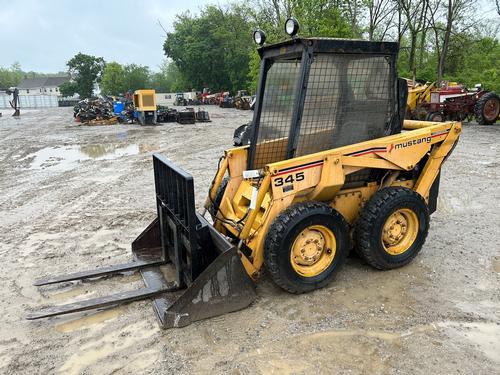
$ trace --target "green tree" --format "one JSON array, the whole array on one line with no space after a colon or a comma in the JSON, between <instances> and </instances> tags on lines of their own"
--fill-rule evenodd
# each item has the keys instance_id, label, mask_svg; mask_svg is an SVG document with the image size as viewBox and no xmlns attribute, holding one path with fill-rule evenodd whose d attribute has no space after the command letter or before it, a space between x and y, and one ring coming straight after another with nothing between
<instances>
[{"instance_id":1,"label":"green tree","mask_svg":"<svg viewBox=\"0 0 500 375\"><path fill-rule=\"evenodd\" d=\"M76 93L77 93L78 88L76 83L72 81L69 81L64 83L59 86L59 90L62 96L72 96Z\"/></svg>"},{"instance_id":2,"label":"green tree","mask_svg":"<svg viewBox=\"0 0 500 375\"><path fill-rule=\"evenodd\" d=\"M67 62L69 74L75 86L75 92L79 94L81 98L87 98L92 96L94 84L100 82L101 77L106 63L102 57L97 57L80 53L79 53Z\"/></svg>"},{"instance_id":3,"label":"green tree","mask_svg":"<svg viewBox=\"0 0 500 375\"><path fill-rule=\"evenodd\" d=\"M158 92L170 92L183 91L190 86L188 82L184 79L177 66L174 62L165 59L160 67L160 71L151 75L151 87Z\"/></svg>"},{"instance_id":4,"label":"green tree","mask_svg":"<svg viewBox=\"0 0 500 375\"><path fill-rule=\"evenodd\" d=\"M107 63L102 75L101 84L101 89L103 94L108 95L117 95L122 94L126 91L125 82L125 76L123 66L116 62L111 62Z\"/></svg>"},{"instance_id":5,"label":"green tree","mask_svg":"<svg viewBox=\"0 0 500 375\"><path fill-rule=\"evenodd\" d=\"M150 82L150 72L148 66L142 66L134 64L128 64L130 65L125 65L123 69L124 73L124 83L123 83L125 90L123 91L130 90L134 91L140 89L145 89L151 87Z\"/></svg>"},{"instance_id":6,"label":"green tree","mask_svg":"<svg viewBox=\"0 0 500 375\"><path fill-rule=\"evenodd\" d=\"M8 68L0 68L0 88L8 88L18 86L22 79L23 79L24 73L21 69L19 62L15 62Z\"/></svg>"},{"instance_id":7,"label":"green tree","mask_svg":"<svg viewBox=\"0 0 500 375\"><path fill-rule=\"evenodd\" d=\"M456 81L466 84L470 89L476 84L482 84L485 89L500 92L500 70L498 66L500 59L500 42L496 39L489 37L479 37L474 34L459 34L453 36L450 41L450 49L448 58L445 67L445 79Z\"/></svg>"},{"instance_id":8,"label":"green tree","mask_svg":"<svg viewBox=\"0 0 500 375\"><path fill-rule=\"evenodd\" d=\"M172 59L180 73L174 86L178 89L187 90L194 88L208 87L214 90L236 90L248 87L248 66L250 58L250 51L254 48L251 42L251 32L252 28L247 15L247 8L232 5L226 8L211 5L204 8L198 16L193 16L189 13L178 15L174 25L174 32L168 33L164 46L164 51L167 56ZM184 87L178 87L182 83Z\"/></svg>"}]
</instances>

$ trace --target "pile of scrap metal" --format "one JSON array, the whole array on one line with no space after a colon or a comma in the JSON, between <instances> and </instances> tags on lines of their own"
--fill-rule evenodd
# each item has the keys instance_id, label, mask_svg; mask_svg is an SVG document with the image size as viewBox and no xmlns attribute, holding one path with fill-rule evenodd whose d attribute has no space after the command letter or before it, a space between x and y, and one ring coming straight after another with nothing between
<instances>
[{"instance_id":1,"label":"pile of scrap metal","mask_svg":"<svg viewBox=\"0 0 500 375\"><path fill-rule=\"evenodd\" d=\"M166 106L157 105L157 122L159 123L176 122L177 120L178 112L176 109L172 109Z\"/></svg>"},{"instance_id":2,"label":"pile of scrap metal","mask_svg":"<svg viewBox=\"0 0 500 375\"><path fill-rule=\"evenodd\" d=\"M199 122L211 122L208 111L203 110L199 109L195 114L196 121Z\"/></svg>"},{"instance_id":3,"label":"pile of scrap metal","mask_svg":"<svg viewBox=\"0 0 500 375\"><path fill-rule=\"evenodd\" d=\"M204 95L203 93L193 91L193 92L189 93L186 95L183 93L176 93L176 97L174 102L174 106L190 106L194 105L209 104L204 102Z\"/></svg>"},{"instance_id":4,"label":"pile of scrap metal","mask_svg":"<svg viewBox=\"0 0 500 375\"><path fill-rule=\"evenodd\" d=\"M206 104L217 105L222 108L234 108L238 109L245 110L253 109L253 105L255 101L255 97L250 95L246 90L239 90L234 97L229 94L231 93L227 91L223 91L213 94L208 94L205 90L202 95L201 102L202 104Z\"/></svg>"},{"instance_id":5,"label":"pile of scrap metal","mask_svg":"<svg viewBox=\"0 0 500 375\"><path fill-rule=\"evenodd\" d=\"M252 96L250 96L246 90L239 90L233 100L233 106L237 109L245 110L249 110L251 106L252 100Z\"/></svg>"},{"instance_id":6,"label":"pile of scrap metal","mask_svg":"<svg viewBox=\"0 0 500 375\"><path fill-rule=\"evenodd\" d=\"M76 122L81 122L82 124L93 125L107 125L116 124L118 121L118 117L114 112L113 100L109 98L98 98L96 99L86 99L79 101L77 105L74 108L74 117Z\"/></svg>"},{"instance_id":7,"label":"pile of scrap metal","mask_svg":"<svg viewBox=\"0 0 500 375\"><path fill-rule=\"evenodd\" d=\"M182 124L193 124L196 122L211 122L208 111L203 110L199 109L195 112L194 108L187 108L180 110L169 108L165 106L157 106L157 122L159 123L176 122Z\"/></svg>"},{"instance_id":8,"label":"pile of scrap metal","mask_svg":"<svg viewBox=\"0 0 500 375\"><path fill-rule=\"evenodd\" d=\"M136 120L136 116L134 104L132 100L122 99L120 98L114 101L114 113L118 118L118 122L121 123L133 124Z\"/></svg>"}]
</instances>

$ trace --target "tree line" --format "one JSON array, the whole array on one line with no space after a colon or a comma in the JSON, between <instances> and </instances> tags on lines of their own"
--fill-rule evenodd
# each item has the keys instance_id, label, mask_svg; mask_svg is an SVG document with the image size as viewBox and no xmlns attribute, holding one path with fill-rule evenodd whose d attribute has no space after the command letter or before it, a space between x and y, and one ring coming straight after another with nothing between
<instances>
[{"instance_id":1,"label":"tree line","mask_svg":"<svg viewBox=\"0 0 500 375\"><path fill-rule=\"evenodd\" d=\"M158 72L151 71L149 67L133 64L122 65L116 62L107 62L102 58L79 53L67 62L68 72L72 80L61 87L63 95L80 94L81 98L90 97L95 83L99 83L103 94L114 95L142 88L152 88L160 92L172 92L198 90L207 87L213 91L255 89L260 62L256 47L252 40L252 31L258 28L265 31L268 44L288 38L284 31L285 20L292 15L302 25L299 34L304 37L312 36L397 41L400 45L398 68L399 76L429 81L452 80L471 86L478 83L491 90L500 91L500 45L498 37L500 30L500 11L498 0L426 0L249 0L244 4L234 2L224 6L206 5L197 13L186 12L176 16L172 31L166 32L163 47L166 58ZM6 69L0 67L0 88L15 86L24 78L38 76L35 72L24 73L18 63ZM478 6L487 4L491 8L488 12Z\"/></svg>"},{"instance_id":2,"label":"tree line","mask_svg":"<svg viewBox=\"0 0 500 375\"><path fill-rule=\"evenodd\" d=\"M160 72L153 72L148 67L135 64L122 65L116 62L107 62L101 57L79 53L67 62L68 71L52 74L22 71L20 64L16 62L9 68L0 68L0 88L6 89L17 86L24 79L58 75L67 75L72 79L60 86L60 91L63 96L71 96L77 93L83 98L87 98L93 95L96 82L100 85L101 93L105 95L121 95L130 90L134 91L138 89L152 88L159 92L170 92L172 85L171 78L177 75L171 71L176 69L175 65L164 62L160 67Z\"/></svg>"},{"instance_id":3,"label":"tree line","mask_svg":"<svg viewBox=\"0 0 500 375\"><path fill-rule=\"evenodd\" d=\"M173 75L169 72L172 67L164 63L161 67L160 72L152 72L149 67L135 64L129 64L123 65L116 62L106 62L103 58L79 53L67 62L68 70L71 80L60 87L61 95L68 96L78 93L82 99L92 96L95 83L100 85L101 93L105 95L121 95L130 90L134 91L138 89L152 88L159 92L169 92L171 84L169 82L169 78Z\"/></svg>"},{"instance_id":4,"label":"tree line","mask_svg":"<svg viewBox=\"0 0 500 375\"><path fill-rule=\"evenodd\" d=\"M53 74L42 73L31 71L26 71L22 70L20 62L14 62L9 68L0 67L0 89L7 89L11 87L16 87L23 79L30 78L36 78L52 76L58 75L65 74L65 72L61 72Z\"/></svg>"},{"instance_id":5,"label":"tree line","mask_svg":"<svg viewBox=\"0 0 500 375\"><path fill-rule=\"evenodd\" d=\"M275 42L285 39L284 26L285 20L292 15L302 24L299 34L305 37L309 36L354 38L396 41L400 43L398 67L400 76L430 81L453 80L472 86L479 82L489 89L500 90L499 68L500 46L498 38L500 27L500 15L497 10L498 0L489 0L490 12L478 8L482 4L475 0L250 0L244 5L234 3L226 6L207 5L197 15L189 12L178 15L174 23L173 31L167 33L163 48L166 55L176 67L173 87L187 89L191 87L209 87L214 90L235 90L255 87L258 73L259 59L251 39L252 31L258 27L266 32L267 42Z\"/></svg>"}]
</instances>

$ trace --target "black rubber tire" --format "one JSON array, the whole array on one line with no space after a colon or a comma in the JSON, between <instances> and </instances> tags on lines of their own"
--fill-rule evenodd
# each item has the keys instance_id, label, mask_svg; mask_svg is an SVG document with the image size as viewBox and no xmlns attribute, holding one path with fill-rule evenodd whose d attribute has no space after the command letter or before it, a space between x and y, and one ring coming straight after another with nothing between
<instances>
[{"instance_id":1,"label":"black rubber tire","mask_svg":"<svg viewBox=\"0 0 500 375\"><path fill-rule=\"evenodd\" d=\"M350 246L348 225L340 213L324 203L310 201L296 204L286 209L275 219L271 225L265 241L265 265L275 283L288 292L298 294L312 291L323 287L330 283L345 261L349 252ZM290 261L290 253L295 238L307 227L315 224L325 226L331 230L335 236L336 243L335 256L329 267L317 276L311 277L305 277L297 273L293 268Z\"/></svg>"},{"instance_id":2,"label":"black rubber tire","mask_svg":"<svg viewBox=\"0 0 500 375\"><path fill-rule=\"evenodd\" d=\"M426 117L426 121L437 122L443 122L445 118L443 114L439 112L430 112Z\"/></svg>"},{"instance_id":3,"label":"black rubber tire","mask_svg":"<svg viewBox=\"0 0 500 375\"><path fill-rule=\"evenodd\" d=\"M212 204L208 210L212 218L212 220L214 220L221 204L224 193L228 183L229 179L228 177L224 177L222 180L220 185L216 193L215 199L214 200Z\"/></svg>"},{"instance_id":4,"label":"black rubber tire","mask_svg":"<svg viewBox=\"0 0 500 375\"><path fill-rule=\"evenodd\" d=\"M233 145L237 147L243 146L242 136L246 129L248 125L248 123L240 126L234 131L233 138Z\"/></svg>"},{"instance_id":5,"label":"black rubber tire","mask_svg":"<svg viewBox=\"0 0 500 375\"><path fill-rule=\"evenodd\" d=\"M499 115L500 107L500 99L498 95L494 92L488 92L480 97L476 103L474 109L475 117L478 124L485 125L489 125L494 124L497 120ZM484 114L484 108L486 104L490 100L497 100L497 106L498 110L495 117L494 115L492 118L486 118Z\"/></svg>"},{"instance_id":6,"label":"black rubber tire","mask_svg":"<svg viewBox=\"0 0 500 375\"><path fill-rule=\"evenodd\" d=\"M429 211L425 200L417 193L411 189L400 187L388 187L382 189L375 193L362 210L356 225L355 230L356 250L367 263L376 268L382 270L387 270L397 268L405 265L412 261L420 251L425 242L428 233L429 225ZM401 254L397 255L392 255L385 251L382 241L382 229L387 219L392 213L401 208L407 208L412 210L417 216L419 223L419 229L415 240L408 250Z\"/></svg>"},{"instance_id":7,"label":"black rubber tire","mask_svg":"<svg viewBox=\"0 0 500 375\"><path fill-rule=\"evenodd\" d=\"M251 134L252 130L252 122L249 122L245 124L240 126L234 131L233 138L233 144L237 147L249 145L251 140L250 139Z\"/></svg>"}]
</instances>

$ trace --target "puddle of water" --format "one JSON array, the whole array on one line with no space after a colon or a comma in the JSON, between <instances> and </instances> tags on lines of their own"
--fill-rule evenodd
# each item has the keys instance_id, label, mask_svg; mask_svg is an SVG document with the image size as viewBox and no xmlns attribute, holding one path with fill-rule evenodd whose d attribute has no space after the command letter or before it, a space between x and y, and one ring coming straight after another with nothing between
<instances>
[{"instance_id":1,"label":"puddle of water","mask_svg":"<svg viewBox=\"0 0 500 375\"><path fill-rule=\"evenodd\" d=\"M453 334L461 337L468 341L475 346L487 357L491 360L497 363L500 363L500 325L493 323L474 322L474 323L443 322L438 324L438 326L443 327Z\"/></svg>"},{"instance_id":2,"label":"puddle of water","mask_svg":"<svg viewBox=\"0 0 500 375\"><path fill-rule=\"evenodd\" d=\"M56 293L51 295L47 298L48 300L59 301L65 301L71 298L77 297L85 293L86 289L82 287L76 287L78 288L73 288L68 290ZM87 293L86 297L84 298L89 298Z\"/></svg>"},{"instance_id":3,"label":"puddle of water","mask_svg":"<svg viewBox=\"0 0 500 375\"><path fill-rule=\"evenodd\" d=\"M493 257L492 260L492 268L494 272L500 273L500 257Z\"/></svg>"},{"instance_id":4,"label":"puddle of water","mask_svg":"<svg viewBox=\"0 0 500 375\"><path fill-rule=\"evenodd\" d=\"M144 344L145 341L149 339L157 333L160 328L152 329L145 321L127 326L120 330L103 335L98 340L93 340L80 346L79 350L68 358L68 359L58 371L59 373L68 374L81 374L87 368L93 365L102 363L104 359L112 356L125 350L130 347L136 346L140 343Z\"/></svg>"},{"instance_id":5,"label":"puddle of water","mask_svg":"<svg viewBox=\"0 0 500 375\"><path fill-rule=\"evenodd\" d=\"M125 307L121 306L96 313L62 323L57 324L55 328L58 332L65 333L71 332L87 328L91 326L111 320L115 319L119 316L125 313Z\"/></svg>"},{"instance_id":6,"label":"puddle of water","mask_svg":"<svg viewBox=\"0 0 500 375\"><path fill-rule=\"evenodd\" d=\"M320 341L329 340L333 338L360 337L366 337L378 339L383 341L392 342L412 335L434 331L437 327L433 324L415 326L413 329L401 332L394 332L378 330L366 330L362 329L346 330L332 330L315 333L306 336L303 340Z\"/></svg>"},{"instance_id":7,"label":"puddle of water","mask_svg":"<svg viewBox=\"0 0 500 375\"><path fill-rule=\"evenodd\" d=\"M57 147L47 147L28 155L23 159L34 158L29 169L44 169L62 171L69 170L77 167L79 162L87 160L110 160L125 156L134 155L144 152L149 148L147 146L134 144L122 147L115 144L106 144L102 145L86 145L82 146L76 145L72 145Z\"/></svg>"}]
</instances>

